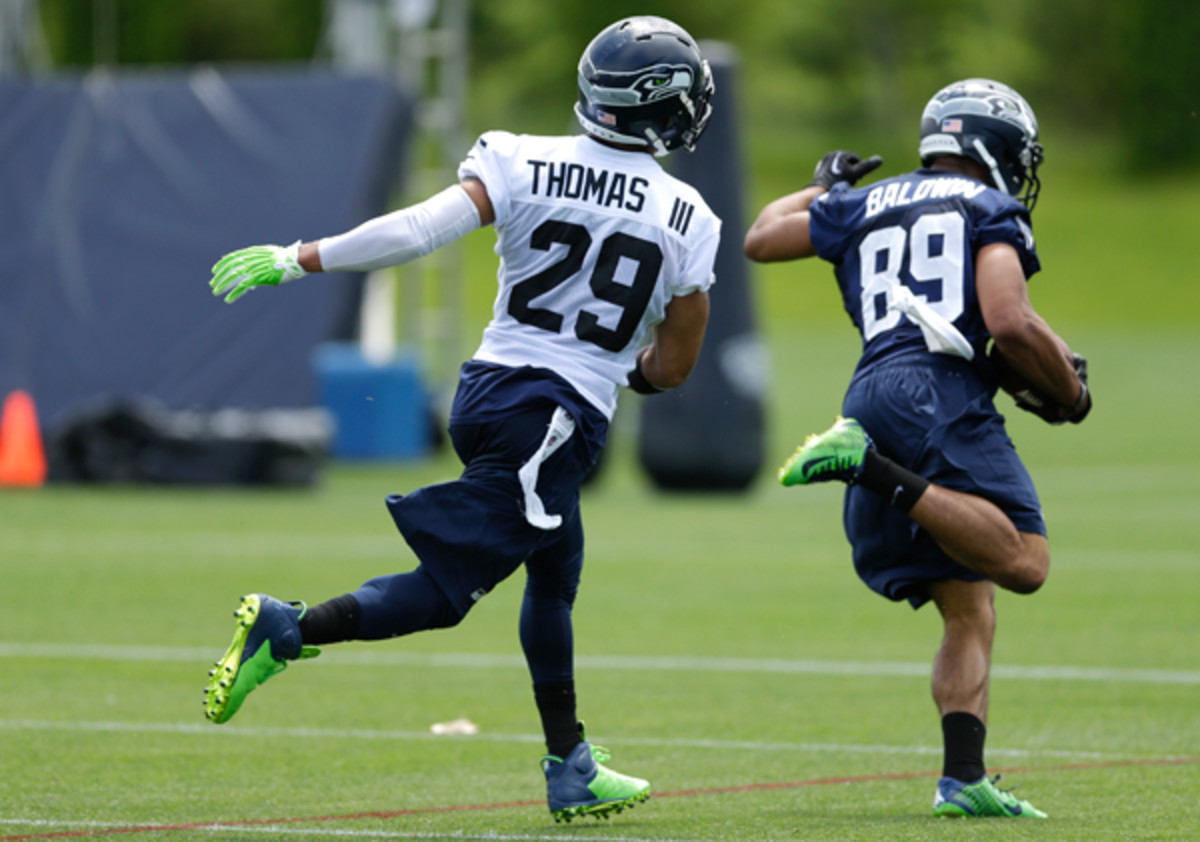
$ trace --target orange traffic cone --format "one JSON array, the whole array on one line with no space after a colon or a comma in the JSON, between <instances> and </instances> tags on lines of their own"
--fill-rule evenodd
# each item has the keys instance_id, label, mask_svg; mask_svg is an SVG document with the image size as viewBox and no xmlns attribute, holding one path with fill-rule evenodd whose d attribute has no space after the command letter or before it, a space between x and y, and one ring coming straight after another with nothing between
<instances>
[{"instance_id":1,"label":"orange traffic cone","mask_svg":"<svg viewBox=\"0 0 1200 842\"><path fill-rule=\"evenodd\" d=\"M45 482L47 468L44 450L34 402L30 394L22 390L15 390L6 397L0 416L0 486L39 487Z\"/></svg>"}]
</instances>

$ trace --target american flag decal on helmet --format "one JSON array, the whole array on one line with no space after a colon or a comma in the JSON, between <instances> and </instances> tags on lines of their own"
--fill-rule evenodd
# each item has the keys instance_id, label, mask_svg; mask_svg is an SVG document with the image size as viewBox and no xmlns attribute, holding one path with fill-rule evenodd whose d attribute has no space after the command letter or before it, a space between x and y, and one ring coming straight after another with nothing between
<instances>
[{"instance_id":1,"label":"american flag decal on helmet","mask_svg":"<svg viewBox=\"0 0 1200 842\"><path fill-rule=\"evenodd\" d=\"M962 121L958 118L947 118L942 121L941 126L941 131L945 132L958 133L962 133Z\"/></svg>"}]
</instances>

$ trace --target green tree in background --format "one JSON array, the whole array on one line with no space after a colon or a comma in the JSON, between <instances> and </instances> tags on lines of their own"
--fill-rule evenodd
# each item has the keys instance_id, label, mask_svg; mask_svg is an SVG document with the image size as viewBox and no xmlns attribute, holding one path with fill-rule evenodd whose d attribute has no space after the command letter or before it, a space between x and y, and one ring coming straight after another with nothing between
<instances>
[{"instance_id":1,"label":"green tree in background","mask_svg":"<svg viewBox=\"0 0 1200 842\"><path fill-rule=\"evenodd\" d=\"M324 0L39 0L40 15L53 62L66 70L104 63L127 65L154 65L211 62L238 62L307 61L313 57L324 20Z\"/></svg>"},{"instance_id":2,"label":"green tree in background","mask_svg":"<svg viewBox=\"0 0 1200 842\"><path fill-rule=\"evenodd\" d=\"M1056 113L1080 131L1095 131L1110 135L1120 143L1122 161L1132 172L1168 171L1181 166L1196 166L1200 161L1200 65L1194 54L1200 42L1200 4L1192 0L1057 0L1036 5L1030 19L1030 37L1045 65L1035 96L1052 102Z\"/></svg>"},{"instance_id":3,"label":"green tree in background","mask_svg":"<svg viewBox=\"0 0 1200 842\"><path fill-rule=\"evenodd\" d=\"M1200 159L1200 65L1195 53L1200 43L1200 4L1192 0L1159 0L1136 5L1121 55L1124 59L1126 85L1122 99L1124 147L1131 167L1146 166L1165 170L1181 165L1195 165Z\"/></svg>"},{"instance_id":4,"label":"green tree in background","mask_svg":"<svg viewBox=\"0 0 1200 842\"><path fill-rule=\"evenodd\" d=\"M577 0L476 0L471 7L471 130L503 126L532 132L559 133L571 125L575 64L584 45L602 27L628 14L658 14L677 20L699 39L728 41L740 55L741 111L763 157L779 163L808 159L832 137L839 143L895 144L879 151L915 157L916 115L930 94L955 77L988 76L1016 86L1034 105L1047 132L1100 138L1119 145L1119 157L1138 172L1200 166L1200 64L1192 55L1200 41L1200 4L1194 0L933 0L609 0L603 4ZM316 0L41 0L41 15L52 58L59 68L83 68L95 63L143 65L231 62L306 61L320 56L326 3Z\"/></svg>"}]
</instances>

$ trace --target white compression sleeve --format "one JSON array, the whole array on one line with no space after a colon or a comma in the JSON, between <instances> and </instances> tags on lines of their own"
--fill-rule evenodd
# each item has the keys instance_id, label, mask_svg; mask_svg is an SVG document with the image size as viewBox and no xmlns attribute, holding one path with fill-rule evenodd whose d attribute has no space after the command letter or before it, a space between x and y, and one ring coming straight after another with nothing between
<instances>
[{"instance_id":1,"label":"white compression sleeve","mask_svg":"<svg viewBox=\"0 0 1200 842\"><path fill-rule=\"evenodd\" d=\"M456 184L420 203L370 220L348 232L319 240L318 250L324 271L367 271L405 263L423 256L479 227L481 222L477 207L462 186Z\"/></svg>"}]
</instances>

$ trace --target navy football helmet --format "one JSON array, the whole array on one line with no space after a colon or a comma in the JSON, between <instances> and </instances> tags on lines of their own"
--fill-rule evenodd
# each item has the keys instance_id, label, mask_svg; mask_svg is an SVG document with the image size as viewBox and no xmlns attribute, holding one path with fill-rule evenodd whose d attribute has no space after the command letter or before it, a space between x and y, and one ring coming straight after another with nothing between
<instances>
[{"instance_id":1,"label":"navy football helmet","mask_svg":"<svg viewBox=\"0 0 1200 842\"><path fill-rule=\"evenodd\" d=\"M1035 115L1026 101L1013 89L997 81L975 78L956 82L940 90L926 105L921 120L919 152L923 166L927 166L936 158L943 155L964 156L975 160L989 172L994 187L1022 201L1031 212L1041 188L1037 170L1044 157L1042 145L1038 141L1038 127Z\"/></svg>"},{"instance_id":2,"label":"navy football helmet","mask_svg":"<svg viewBox=\"0 0 1200 842\"><path fill-rule=\"evenodd\" d=\"M584 130L595 137L618 143L651 147L657 156L681 147L691 152L711 118L710 98L715 90L710 68L691 36L681 27L662 17L639 16L623 19L602 30L585 49L578 67L579 98L574 111Z\"/></svg>"}]
</instances>

